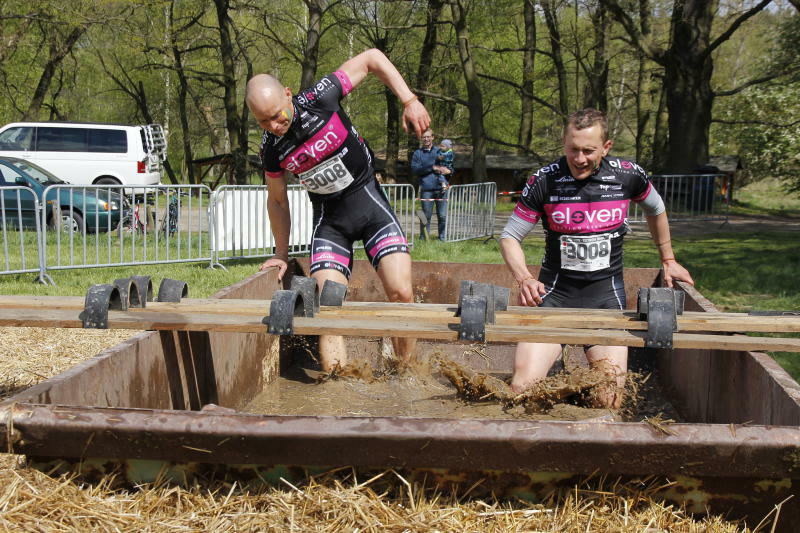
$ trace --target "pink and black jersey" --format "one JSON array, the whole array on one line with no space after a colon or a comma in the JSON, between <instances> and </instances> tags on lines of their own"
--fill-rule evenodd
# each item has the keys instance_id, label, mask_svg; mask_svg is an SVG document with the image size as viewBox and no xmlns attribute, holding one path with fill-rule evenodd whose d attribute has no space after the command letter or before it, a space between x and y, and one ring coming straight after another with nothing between
<instances>
[{"instance_id":1,"label":"pink and black jersey","mask_svg":"<svg viewBox=\"0 0 800 533\"><path fill-rule=\"evenodd\" d=\"M578 180L572 177L565 157L540 169L529 178L514 212L515 216L533 225L541 219L545 231L546 245L542 266L569 278L585 280L599 280L621 273L623 268L622 240L627 230L627 219L630 202L643 202L652 194L658 197L644 170L636 163L612 157L603 158L600 166L590 178Z\"/></svg>"},{"instance_id":2,"label":"pink and black jersey","mask_svg":"<svg viewBox=\"0 0 800 533\"><path fill-rule=\"evenodd\" d=\"M262 140L260 155L263 168L270 178L282 177L284 171L293 172L307 189L312 202L327 201L347 195L362 188L368 183L375 180L372 152L365 140L361 137L340 106L340 100L351 91L352 85L347 75L340 70L322 78L310 88L302 90L292 98L294 113L291 126L285 135L278 136L265 131Z\"/></svg>"}]
</instances>

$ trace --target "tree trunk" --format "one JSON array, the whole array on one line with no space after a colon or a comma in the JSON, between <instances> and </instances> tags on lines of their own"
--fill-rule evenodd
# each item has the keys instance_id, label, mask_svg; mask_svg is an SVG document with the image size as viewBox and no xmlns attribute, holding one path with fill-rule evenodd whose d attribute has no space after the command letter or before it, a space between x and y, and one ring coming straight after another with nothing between
<instances>
[{"instance_id":1,"label":"tree trunk","mask_svg":"<svg viewBox=\"0 0 800 533\"><path fill-rule=\"evenodd\" d=\"M424 91L429 89L432 74L433 56L437 43L437 23L440 19L443 8L443 0L429 0L428 4L425 35L422 44L420 52L418 68L416 79L416 88ZM413 132L409 132L407 139L407 157L409 165L413 153L419 145L419 141ZM421 102L425 103L425 96L418 96ZM428 108L429 113L432 113L432 109Z\"/></svg>"},{"instance_id":2,"label":"tree trunk","mask_svg":"<svg viewBox=\"0 0 800 533\"><path fill-rule=\"evenodd\" d=\"M28 108L22 118L23 121L33 121L37 120L46 95L57 69L65 57L72 49L78 40L86 31L88 27L87 25L82 25L73 28L62 40L60 35L50 35L49 55ZM57 34L58 29L53 29L53 32Z\"/></svg>"},{"instance_id":3,"label":"tree trunk","mask_svg":"<svg viewBox=\"0 0 800 533\"><path fill-rule=\"evenodd\" d=\"M648 168L652 168L652 156L644 161L644 144L652 110L651 75L648 71L648 61L646 56L642 51L637 52L638 60L636 104L637 127L635 145L635 156L638 163ZM639 0L639 8L640 30L644 39L649 39L651 33L649 0Z\"/></svg>"},{"instance_id":4,"label":"tree trunk","mask_svg":"<svg viewBox=\"0 0 800 533\"><path fill-rule=\"evenodd\" d=\"M667 164L668 138L667 125L668 120L667 113L667 103L666 91L662 84L659 94L659 102L656 114L654 128L653 141L652 168L658 172L665 172Z\"/></svg>"},{"instance_id":5,"label":"tree trunk","mask_svg":"<svg viewBox=\"0 0 800 533\"><path fill-rule=\"evenodd\" d=\"M218 29L220 37L220 54L222 65L222 77L224 90L223 103L225 111L226 125L231 152L233 159L233 172L235 184L243 184L247 183L246 160L247 149L246 136L242 144L241 132L243 128L243 118L239 113L237 108L238 102L233 41L231 37L231 21L228 14L229 8L229 0L214 0L218 22Z\"/></svg>"},{"instance_id":6,"label":"tree trunk","mask_svg":"<svg viewBox=\"0 0 800 533\"><path fill-rule=\"evenodd\" d=\"M397 167L400 143L400 107L397 98L390 89L385 88L384 92L387 106L386 147L386 157L385 176L388 182L392 183L396 182L397 176Z\"/></svg>"},{"instance_id":7,"label":"tree trunk","mask_svg":"<svg viewBox=\"0 0 800 533\"><path fill-rule=\"evenodd\" d=\"M487 180L486 165L486 154L487 144L483 119L483 103L482 94L474 62L469 49L469 36L467 28L467 12L462 0L453 0L451 4L452 15L458 43L458 48L467 90L470 129L472 141L472 182L482 182Z\"/></svg>"},{"instance_id":8,"label":"tree trunk","mask_svg":"<svg viewBox=\"0 0 800 533\"><path fill-rule=\"evenodd\" d=\"M671 53L666 57L666 72L665 85L669 118L669 148L667 165L664 170L673 173L688 173L707 163L713 94L711 84L713 62L711 54L705 53L709 47L713 16L716 11L717 0L686 0L675 3L672 15Z\"/></svg>"},{"instance_id":9,"label":"tree trunk","mask_svg":"<svg viewBox=\"0 0 800 533\"><path fill-rule=\"evenodd\" d=\"M535 6L534 0L523 0L523 16L525 28L525 40L523 56L522 82L521 86L522 90L520 96L521 102L520 123L517 144L521 146L517 150L519 154L530 154L533 136L534 120L534 104L533 97L536 41Z\"/></svg>"},{"instance_id":10,"label":"tree trunk","mask_svg":"<svg viewBox=\"0 0 800 533\"><path fill-rule=\"evenodd\" d=\"M545 21L549 32L552 58L556 72L557 78L559 101L559 111L563 123L569 114L567 79L566 68L563 59L563 55L561 45L561 37L557 19L557 11L553 0L543 0L541 3L545 16Z\"/></svg>"},{"instance_id":11,"label":"tree trunk","mask_svg":"<svg viewBox=\"0 0 800 533\"><path fill-rule=\"evenodd\" d=\"M183 150L184 152L184 164L190 184L195 184L199 181L195 174L195 169L192 163L194 157L191 142L191 136L189 124L187 103L188 91L188 82L183 63L182 51L178 48L174 31L174 27L171 27L169 36L171 49L173 57L173 66L178 78L178 111L181 128ZM170 13L169 19L172 25L174 20L173 16L174 2L170 2Z\"/></svg>"},{"instance_id":12,"label":"tree trunk","mask_svg":"<svg viewBox=\"0 0 800 533\"><path fill-rule=\"evenodd\" d=\"M594 33L595 41L593 49L594 53L592 68L587 74L587 81L584 102L584 107L592 107L604 112L608 112L608 83L609 63L607 49L607 35L609 27L609 19L605 5L600 2L595 11L590 12L590 17Z\"/></svg>"},{"instance_id":13,"label":"tree trunk","mask_svg":"<svg viewBox=\"0 0 800 533\"><path fill-rule=\"evenodd\" d=\"M321 25L323 9L323 0L304 0L308 10L309 24L307 29L303 52L302 69L300 88L304 89L312 86L316 79L321 31Z\"/></svg>"}]
</instances>

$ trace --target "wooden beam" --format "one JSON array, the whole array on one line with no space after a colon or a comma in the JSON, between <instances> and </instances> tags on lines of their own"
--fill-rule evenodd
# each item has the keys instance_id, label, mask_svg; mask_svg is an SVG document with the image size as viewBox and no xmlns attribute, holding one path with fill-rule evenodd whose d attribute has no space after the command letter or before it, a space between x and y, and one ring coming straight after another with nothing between
<instances>
[{"instance_id":1,"label":"wooden beam","mask_svg":"<svg viewBox=\"0 0 800 533\"><path fill-rule=\"evenodd\" d=\"M422 317L391 317L363 319L343 316L326 316L320 315L312 318L294 317L294 332L299 335L315 335L324 334L352 336L382 337L387 336L421 338L457 342L458 318L451 318L450 323L437 323ZM260 316L188 313L145 310L132 311L109 311L109 329L203 331L217 331L263 333L266 329ZM644 333L619 330L507 325L486 325L486 341L513 342L538 342L572 344L593 344L644 347ZM800 352L800 338L780 338L676 333L673 338L674 348L715 349L753 351L781 351ZM40 311L21 309L0 309L0 326L82 328L82 323L77 310L53 309L44 314Z\"/></svg>"},{"instance_id":2,"label":"wooden beam","mask_svg":"<svg viewBox=\"0 0 800 533\"><path fill-rule=\"evenodd\" d=\"M600 329L646 330L648 323L639 320L637 312L631 311L525 307L519 306L510 306L507 311L496 312L497 325L535 326ZM687 312L678 317L678 330L684 332L800 332L800 316L752 316L741 313L717 313ZM344 307L321 307L319 317L346 317L370 319L395 318L415 318L443 324L452 323L457 308L455 304L430 304L374 302L345 302ZM148 302L145 309L130 309L133 313L148 312L217 314L226 315L263 316L268 314L270 300L183 299L180 303ZM10 296L0 296L0 309L64 309L83 310L84 297Z\"/></svg>"}]
</instances>

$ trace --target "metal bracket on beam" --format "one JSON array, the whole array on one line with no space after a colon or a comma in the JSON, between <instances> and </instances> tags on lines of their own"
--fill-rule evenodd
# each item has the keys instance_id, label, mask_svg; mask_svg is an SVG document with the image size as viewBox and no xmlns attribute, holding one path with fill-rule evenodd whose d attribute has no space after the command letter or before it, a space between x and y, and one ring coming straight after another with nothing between
<instances>
[{"instance_id":1,"label":"metal bracket on beam","mask_svg":"<svg viewBox=\"0 0 800 533\"><path fill-rule=\"evenodd\" d=\"M290 289L299 293L302 297L302 301L304 305L304 316L309 317L313 317L315 313L319 310L319 293L317 283L315 279L307 277L294 275L291 280Z\"/></svg>"},{"instance_id":2,"label":"metal bracket on beam","mask_svg":"<svg viewBox=\"0 0 800 533\"><path fill-rule=\"evenodd\" d=\"M262 320L268 327L268 333L278 335L293 335L293 318L296 316L306 316L306 305L303 299L303 294L295 290L278 290L273 295L270 306L269 315Z\"/></svg>"},{"instance_id":3,"label":"metal bracket on beam","mask_svg":"<svg viewBox=\"0 0 800 533\"><path fill-rule=\"evenodd\" d=\"M489 304L487 307L487 319L488 323L495 323L495 311L507 311L510 291L509 288L467 280L462 280L460 284L459 307L456 316L461 316L462 300L464 296L482 296L486 297Z\"/></svg>"},{"instance_id":4,"label":"metal bracket on beam","mask_svg":"<svg viewBox=\"0 0 800 533\"><path fill-rule=\"evenodd\" d=\"M347 294L347 285L330 280L326 280L323 285L319 300L319 304L323 306L342 306Z\"/></svg>"},{"instance_id":5,"label":"metal bracket on beam","mask_svg":"<svg viewBox=\"0 0 800 533\"><path fill-rule=\"evenodd\" d=\"M493 306L493 301L489 306L486 296L478 296L466 295L461 297L460 314L461 320L460 324L459 335L459 340L476 341L485 341L485 327L487 320L488 308Z\"/></svg>"},{"instance_id":6,"label":"metal bracket on beam","mask_svg":"<svg viewBox=\"0 0 800 533\"><path fill-rule=\"evenodd\" d=\"M182 281L165 278L162 280L159 288L157 302L180 302L182 298L188 296L188 285Z\"/></svg>"},{"instance_id":7,"label":"metal bracket on beam","mask_svg":"<svg viewBox=\"0 0 800 533\"><path fill-rule=\"evenodd\" d=\"M124 304L121 298L119 289L115 286L110 284L98 284L90 287L86 294L84 310L79 315L83 323L83 327L89 329L108 329L108 313L109 309L120 310L127 310L127 298Z\"/></svg>"},{"instance_id":8,"label":"metal bracket on beam","mask_svg":"<svg viewBox=\"0 0 800 533\"><path fill-rule=\"evenodd\" d=\"M647 334L645 338L645 346L651 348L672 348L673 338L673 333L678 331L677 322L677 315L682 314L685 298L683 291L678 291L668 288L640 288L638 295L638 302L637 311L641 320L647 320L648 326Z\"/></svg>"}]
</instances>

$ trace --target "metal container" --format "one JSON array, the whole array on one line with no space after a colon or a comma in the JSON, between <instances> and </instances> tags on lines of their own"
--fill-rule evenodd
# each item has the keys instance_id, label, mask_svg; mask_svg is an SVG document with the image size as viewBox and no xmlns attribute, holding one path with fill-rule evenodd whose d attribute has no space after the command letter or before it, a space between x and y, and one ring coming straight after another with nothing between
<instances>
[{"instance_id":1,"label":"metal container","mask_svg":"<svg viewBox=\"0 0 800 533\"><path fill-rule=\"evenodd\" d=\"M474 488L470 494L542 498L558 487L570 487L593 475L647 481L667 478L672 484L657 492L661 497L686 504L688 510L701 513L709 510L757 520L800 488L800 386L765 353L679 349L641 352L655 361L671 401L687 422L669 425L670 433L661 433L646 423L541 421L469 419L454 420L392 417L267 416L199 409L210 403L237 410L270 384L291 355L291 343L266 334L169 331L141 333L62 374L19 393L1 404L6 424L0 443L6 450L27 455L34 465L77 470L89 478L114 471L130 482L149 481L160 475L183 481L196 474L235 475L244 480L276 481L349 464L364 472L393 468L409 478L436 482L444 489L453 484ZM511 302L516 301L516 284L503 265L414 262L414 287L419 302L455 303L461 280L468 279L512 287ZM274 270L259 273L216 294L220 298L269 298L280 286ZM357 260L348 295L350 301L385 301L379 280L367 262ZM629 305L640 287L660 286L658 269L625 269ZM480 370L491 366L510 369L513 345L487 345L488 359L466 361ZM686 311L716 312L714 306L692 287L686 287ZM787 530L800 521L799 498L792 498L781 507L781 527ZM420 343L421 354L437 348L447 353L464 352L455 345ZM289 268L299 274L309 265L301 259ZM353 340L374 350L377 343Z\"/></svg>"}]
</instances>

